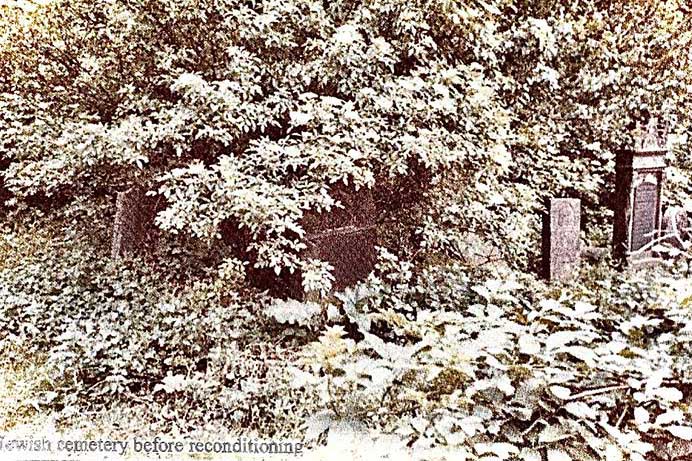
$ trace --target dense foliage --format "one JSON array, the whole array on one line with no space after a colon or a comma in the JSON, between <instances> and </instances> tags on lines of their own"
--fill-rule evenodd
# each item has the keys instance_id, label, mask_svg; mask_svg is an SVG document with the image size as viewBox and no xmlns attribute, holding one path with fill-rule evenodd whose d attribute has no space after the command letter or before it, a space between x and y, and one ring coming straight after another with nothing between
<instances>
[{"instance_id":1,"label":"dense foliage","mask_svg":"<svg viewBox=\"0 0 692 461\"><path fill-rule=\"evenodd\" d=\"M55 1L32 12L6 6L1 9L3 24L0 70L1 146L7 186L21 199L34 196L110 194L134 181L145 181L168 198L168 207L157 220L163 229L213 240L222 222L230 220L250 228L260 264L274 268L299 268L323 273L325 266L300 259L301 217L306 210L333 207L329 186L338 182L379 190L381 222L395 221L411 230L390 243L422 257L417 246L461 258L472 234L497 243L516 266L526 266L536 237L536 213L545 194L567 194L585 199L590 235L601 238L610 199L614 151L628 143L628 128L654 114L672 120L681 135L689 128L689 21L683 2L581 2L517 1L322 2L302 1L197 1ZM421 210L400 210L406 175L427 181L431 197L417 202ZM689 167L689 149L679 150L672 175L678 204L687 201L691 186L679 167Z\"/></svg>"},{"instance_id":2,"label":"dense foliage","mask_svg":"<svg viewBox=\"0 0 692 461\"><path fill-rule=\"evenodd\" d=\"M75 226L69 236L60 236L67 228L57 228L45 219L32 226L24 224L7 229L0 242L0 316L3 332L0 342L4 367L20 368L30 359L41 364L40 386L7 417L12 419L45 407L57 410L63 419L78 416L87 409L97 411L124 402L144 408L152 431L161 430L185 432L212 423L250 430L261 428L265 434L295 431L301 422L294 413L301 395L284 384L290 377L286 370L292 355L291 351L270 346L278 330L259 314L267 299L242 290L230 292L223 287L243 274L229 269L212 280L179 285L137 261L128 261L115 265L104 256L109 250L94 242L103 237L107 221L88 216L82 207L73 207L60 221L74 220ZM83 232L86 219L94 224L88 232Z\"/></svg>"},{"instance_id":3,"label":"dense foliage","mask_svg":"<svg viewBox=\"0 0 692 461\"><path fill-rule=\"evenodd\" d=\"M241 288L230 293L225 287L243 274L227 267L224 275L181 287L135 261L114 265L102 257L108 250L90 242L83 223L92 218L77 206L58 221L74 223L55 229L56 216L41 218L33 226L16 225L2 234L0 279L3 369L23 369L38 361L39 377L8 386L23 398L15 402L4 423L51 410L68 423L87 411L107 412L128 404L138 427L183 434L201 430L255 430L264 435L300 436L317 447L327 440L326 460L334 449L358 449L370 455L396 450L426 459L540 459L662 459L690 449L682 442L692 440L690 356L692 286L688 274L690 258L654 272L616 274L607 262L583 267L578 283L552 286L519 273L473 274L462 264L442 262L415 274L409 265L384 250L377 269L367 282L321 304L274 301Z\"/></svg>"},{"instance_id":4,"label":"dense foliage","mask_svg":"<svg viewBox=\"0 0 692 461\"><path fill-rule=\"evenodd\" d=\"M688 406L690 397L690 284L687 278L675 276L651 280L650 275L608 277L608 266L591 268L587 282L549 288L521 275L472 283L459 267L449 266L429 271L407 282L409 289L398 290L398 301L419 307L417 320L410 320L396 311L396 306L382 306L387 284L378 283L341 295L340 308L359 331L358 341L340 326L332 326L305 351L304 368L316 376L297 372L301 383L317 387L328 412L311 417L309 429L313 437L343 422L361 437L381 439L381 432L366 432L353 422L365 421L388 434L396 434L395 447L411 447L416 451L459 459L502 459L547 460L660 459L689 453L690 444L672 449L666 445L672 436L692 440ZM378 335L385 324L397 341L384 340ZM396 267L391 261L380 268L384 277L391 276Z\"/></svg>"}]
</instances>

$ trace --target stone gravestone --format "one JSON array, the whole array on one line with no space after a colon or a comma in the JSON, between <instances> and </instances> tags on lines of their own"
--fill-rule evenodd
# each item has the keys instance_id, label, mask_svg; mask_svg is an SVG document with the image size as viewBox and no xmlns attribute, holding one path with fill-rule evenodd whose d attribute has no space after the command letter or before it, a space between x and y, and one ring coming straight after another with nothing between
<instances>
[{"instance_id":1,"label":"stone gravestone","mask_svg":"<svg viewBox=\"0 0 692 461\"><path fill-rule=\"evenodd\" d=\"M684 242L690 240L690 232L692 232L687 214L687 213L682 207L669 207L663 215L662 224L662 234L663 242L675 248L680 249L684 249Z\"/></svg>"},{"instance_id":2,"label":"stone gravestone","mask_svg":"<svg viewBox=\"0 0 692 461\"><path fill-rule=\"evenodd\" d=\"M665 169L666 144L661 133L657 139L657 121L653 119L644 138L635 149L622 150L617 154L616 165L615 209L613 231L613 255L616 261L623 263L629 263L653 257L652 249L660 235L661 225L661 195Z\"/></svg>"},{"instance_id":3,"label":"stone gravestone","mask_svg":"<svg viewBox=\"0 0 692 461\"><path fill-rule=\"evenodd\" d=\"M581 208L579 199L559 198L549 198L546 203L547 213L543 215L542 251L543 261L543 276L550 281L566 281L574 277L580 261L580 220Z\"/></svg>"},{"instance_id":4,"label":"stone gravestone","mask_svg":"<svg viewBox=\"0 0 692 461\"><path fill-rule=\"evenodd\" d=\"M154 222L159 201L156 197L146 196L146 188L140 187L134 187L126 191L117 193L116 204L116 210L113 229L113 236L110 256L114 259L135 255L145 248L155 245L157 235L157 229Z\"/></svg>"},{"instance_id":5,"label":"stone gravestone","mask_svg":"<svg viewBox=\"0 0 692 461\"><path fill-rule=\"evenodd\" d=\"M332 194L344 205L344 209L334 208L328 213L306 215L303 225L307 234L305 256L325 261L334 267L333 273L334 278L333 289L338 291L365 279L373 269L376 262L376 211L372 191L362 190L356 192L341 189Z\"/></svg>"},{"instance_id":6,"label":"stone gravestone","mask_svg":"<svg viewBox=\"0 0 692 461\"><path fill-rule=\"evenodd\" d=\"M331 191L331 195L342 204L344 208L332 208L330 212L308 212L301 223L305 231L304 241L307 247L300 256L326 261L334 268L332 273L334 277L333 290L338 291L365 279L373 269L376 262L376 253L375 246L377 242L375 202L371 191L363 190L355 191L340 187ZM274 297L304 300L314 298L314 294L303 292L301 274L284 271L278 276L271 270L254 268L251 263L248 268L248 278L251 284L268 292ZM221 230L222 237L231 247L236 256L252 262L254 258L245 251L250 239L247 233L228 222Z\"/></svg>"}]
</instances>

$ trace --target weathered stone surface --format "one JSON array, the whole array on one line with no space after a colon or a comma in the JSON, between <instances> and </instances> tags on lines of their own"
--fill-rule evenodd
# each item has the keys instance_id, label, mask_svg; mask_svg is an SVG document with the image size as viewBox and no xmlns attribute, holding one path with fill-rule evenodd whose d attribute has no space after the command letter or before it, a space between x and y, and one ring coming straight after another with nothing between
<instances>
[{"instance_id":1,"label":"weathered stone surface","mask_svg":"<svg viewBox=\"0 0 692 461\"><path fill-rule=\"evenodd\" d=\"M579 264L580 256L580 231L581 209L579 199L557 198L550 198L546 204L547 212L543 217L543 237L542 241L543 275L547 280L563 281L572 279L575 275Z\"/></svg>"},{"instance_id":2,"label":"weathered stone surface","mask_svg":"<svg viewBox=\"0 0 692 461\"><path fill-rule=\"evenodd\" d=\"M644 181L635 188L633 206L631 251L637 251L651 243L655 236L657 228L657 194L658 184L654 182L650 182Z\"/></svg>"},{"instance_id":3,"label":"weathered stone surface","mask_svg":"<svg viewBox=\"0 0 692 461\"><path fill-rule=\"evenodd\" d=\"M308 236L306 256L328 262L334 267L334 289L341 290L366 278L373 268L376 261L376 254L375 250L376 238L374 229L368 226L362 227L349 226L329 230Z\"/></svg>"},{"instance_id":4,"label":"weathered stone surface","mask_svg":"<svg viewBox=\"0 0 692 461\"><path fill-rule=\"evenodd\" d=\"M613 256L618 262L629 263L639 259L647 259L653 256L652 248L661 231L661 195L665 166L665 150L641 151L625 150L618 153L616 164L616 185L614 207L613 246Z\"/></svg>"},{"instance_id":5,"label":"weathered stone surface","mask_svg":"<svg viewBox=\"0 0 692 461\"><path fill-rule=\"evenodd\" d=\"M159 204L159 198L146 196L146 188L134 187L126 191L117 193L116 204L116 212L114 220L111 254L112 258L116 259L129 256L135 256L147 248L151 248L156 245L157 231L154 221Z\"/></svg>"},{"instance_id":6,"label":"weathered stone surface","mask_svg":"<svg viewBox=\"0 0 692 461\"><path fill-rule=\"evenodd\" d=\"M344 208L333 208L328 212L319 213L313 212L306 214L301 223L306 233L304 240L307 247L300 256L307 258L314 258L328 262L334 269L332 273L334 277L333 289L338 291L365 279L372 270L376 262L376 253L375 246L377 242L376 223L376 212L372 192L368 190L354 191L342 188L331 191L331 195L342 204ZM249 280L254 286L268 291L273 296L283 298L305 299L309 295L303 292L301 274L284 271L278 276L272 270L252 268L252 263L248 271ZM236 255L252 262L253 256L246 253L245 249L250 240L247 233L228 223L221 233Z\"/></svg>"}]
</instances>

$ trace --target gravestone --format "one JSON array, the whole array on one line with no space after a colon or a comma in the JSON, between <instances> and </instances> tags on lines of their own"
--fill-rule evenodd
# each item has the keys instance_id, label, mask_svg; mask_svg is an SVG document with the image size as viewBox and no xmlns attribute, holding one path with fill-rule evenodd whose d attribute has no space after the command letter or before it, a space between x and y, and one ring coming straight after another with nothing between
<instances>
[{"instance_id":1,"label":"gravestone","mask_svg":"<svg viewBox=\"0 0 692 461\"><path fill-rule=\"evenodd\" d=\"M376 261L376 243L375 221L376 213L372 191L362 190L357 192L340 190L333 194L344 205L343 209L332 209L330 213L313 214L307 215L303 224L307 234L305 256L325 261L334 267L333 274L334 278L333 289L341 290L366 278L372 270Z\"/></svg>"},{"instance_id":2,"label":"gravestone","mask_svg":"<svg viewBox=\"0 0 692 461\"><path fill-rule=\"evenodd\" d=\"M111 258L116 259L136 255L144 249L155 245L157 237L157 229L154 222L159 201L156 197L146 195L146 188L140 187L134 187L126 191L117 193L111 252Z\"/></svg>"},{"instance_id":3,"label":"gravestone","mask_svg":"<svg viewBox=\"0 0 692 461\"><path fill-rule=\"evenodd\" d=\"M692 232L689 219L685 210L680 207L669 207L663 215L662 224L662 236L664 243L678 249L684 249L684 242L690 240L690 232Z\"/></svg>"},{"instance_id":4,"label":"gravestone","mask_svg":"<svg viewBox=\"0 0 692 461\"><path fill-rule=\"evenodd\" d=\"M307 248L301 253L300 257L317 259L328 262L333 268L334 280L331 288L337 292L366 278L374 268L377 256L375 246L377 242L375 202L371 190L354 191L343 187L339 187L329 192L331 196L342 204L343 208L333 208L328 212L307 212L301 223L305 233L304 242ZM314 298L314 294L305 293L302 286L302 275L297 271L292 274L284 270L277 276L272 270L253 268L254 256L247 253L245 249L250 241L247 232L230 223L226 223L222 228L221 234L237 257L251 262L248 268L248 280L256 287L267 291L274 297L304 300Z\"/></svg>"},{"instance_id":5,"label":"gravestone","mask_svg":"<svg viewBox=\"0 0 692 461\"><path fill-rule=\"evenodd\" d=\"M635 148L621 151L616 156L616 177L614 221L613 230L613 255L616 261L627 264L654 257L652 250L661 232L661 195L666 163L665 158L667 148L665 138L668 136L658 131L657 122L654 118L649 126L645 135Z\"/></svg>"},{"instance_id":6,"label":"gravestone","mask_svg":"<svg viewBox=\"0 0 692 461\"><path fill-rule=\"evenodd\" d=\"M581 208L579 199L559 198L549 198L546 203L547 212L543 216L542 250L543 264L543 276L550 281L566 281L572 279L576 273L580 259L580 220Z\"/></svg>"}]
</instances>

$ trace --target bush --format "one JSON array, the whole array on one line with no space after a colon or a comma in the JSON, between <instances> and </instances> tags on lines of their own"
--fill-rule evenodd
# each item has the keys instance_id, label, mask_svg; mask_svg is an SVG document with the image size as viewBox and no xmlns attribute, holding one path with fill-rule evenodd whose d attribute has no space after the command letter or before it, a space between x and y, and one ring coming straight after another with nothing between
<instances>
[{"instance_id":1,"label":"bush","mask_svg":"<svg viewBox=\"0 0 692 461\"><path fill-rule=\"evenodd\" d=\"M186 283L174 284L154 266L137 259L113 262L107 256L107 249L90 243L91 236L74 232L68 237L19 227L13 233L3 232L2 252L6 266L0 268L0 349L3 367L16 370L30 361L38 361L45 375L43 383L23 403L24 407L57 411L66 421L86 410L105 410L125 403L139 408L145 421L156 421L163 430L179 425L186 430L213 422L223 422L229 428L262 428L265 434L294 434L307 408L305 396L287 387L290 350L272 347L273 324L260 307L269 301L236 284L243 274L229 265L211 281L188 279ZM47 228L45 221L38 228Z\"/></svg>"},{"instance_id":2,"label":"bush","mask_svg":"<svg viewBox=\"0 0 692 461\"><path fill-rule=\"evenodd\" d=\"M395 435L403 445L423 450L433 447L445 447L461 458L492 454L501 459L577 459L581 460L652 459L670 439L691 440L689 357L692 295L688 278L659 274L654 280L647 274L615 275L608 267L600 278L602 268L585 269L580 281L567 285L548 286L529 277L510 273L470 282L468 274L444 266L428 269L439 276L411 278L405 268L399 275L409 282L404 287L389 273L341 299L339 307L357 327L357 337L338 324L327 327L318 341L306 348L303 357L305 380L321 392L324 417L312 423L315 436L347 420L359 421L375 431ZM415 320L402 314L401 303L418 313ZM442 278L451 289L447 291L437 282ZM382 299L395 300L393 304L383 304Z\"/></svg>"},{"instance_id":3,"label":"bush","mask_svg":"<svg viewBox=\"0 0 692 461\"><path fill-rule=\"evenodd\" d=\"M228 220L249 230L248 250L263 268L306 271L306 280L325 279L320 265L302 258L303 214L336 206L333 190L340 183L376 190L383 236L393 234L392 221L407 238L385 242L404 256L441 253L458 259L468 238L480 238L500 249L513 267L530 268L543 196L579 196L584 202L585 227L604 226L611 202L614 152L631 141L630 128L658 113L674 123L680 140L689 129L689 79L685 8L680 2L619 2L491 1L471 3L440 1L338 1L327 4L312 0L208 3L203 2L135 1L120 5L101 2L56 0L29 14L9 5L0 7L0 19L5 25L0 45L0 165L8 165L3 180L21 203L41 194L103 196L129 184L157 180L157 190L169 203L156 220L163 229L212 242ZM412 183L431 194L409 206L400 204ZM689 148L680 145L674 170L683 178L688 170ZM676 202L689 202L689 183L675 180Z\"/></svg>"}]
</instances>

